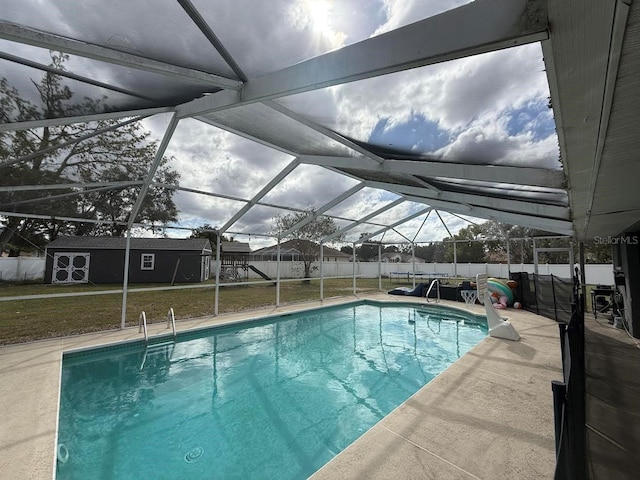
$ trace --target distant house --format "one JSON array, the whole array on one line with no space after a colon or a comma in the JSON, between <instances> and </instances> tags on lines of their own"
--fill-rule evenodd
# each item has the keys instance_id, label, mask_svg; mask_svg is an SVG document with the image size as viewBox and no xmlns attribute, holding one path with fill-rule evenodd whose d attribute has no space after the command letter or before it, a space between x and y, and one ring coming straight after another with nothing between
<instances>
[{"instance_id":1,"label":"distant house","mask_svg":"<svg viewBox=\"0 0 640 480\"><path fill-rule=\"evenodd\" d=\"M123 283L124 270L126 239L118 237L60 237L47 245L44 283ZM210 264L212 251L210 241L204 238L197 239L131 238L128 278L130 283L143 283L200 282L209 278Z\"/></svg>"},{"instance_id":2,"label":"distant house","mask_svg":"<svg viewBox=\"0 0 640 480\"><path fill-rule=\"evenodd\" d=\"M384 263L413 263L412 255L398 252L384 252L380 257L380 261ZM415 263L425 263L424 259L415 256ZM378 258L377 256L371 261L378 262Z\"/></svg>"},{"instance_id":3,"label":"distant house","mask_svg":"<svg viewBox=\"0 0 640 480\"><path fill-rule=\"evenodd\" d=\"M288 240L280 244L280 257L281 261L302 261L302 255L298 248L300 244L304 244L306 249L307 246L309 251L317 252L312 261L319 261L320 253L320 244L306 240ZM350 255L332 248L325 246L323 248L323 258L325 262L348 262L352 259ZM277 245L259 249L254 251L251 256L254 261L277 261Z\"/></svg>"}]
</instances>

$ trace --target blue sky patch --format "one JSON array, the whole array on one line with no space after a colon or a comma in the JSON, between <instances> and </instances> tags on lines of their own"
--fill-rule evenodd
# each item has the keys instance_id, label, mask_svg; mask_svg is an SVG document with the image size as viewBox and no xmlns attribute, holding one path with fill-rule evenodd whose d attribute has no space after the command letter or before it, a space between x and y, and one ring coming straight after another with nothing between
<instances>
[{"instance_id":1,"label":"blue sky patch","mask_svg":"<svg viewBox=\"0 0 640 480\"><path fill-rule=\"evenodd\" d=\"M449 144L451 140L449 132L445 130L440 129L437 122L430 121L420 114L413 114L408 122L395 125L387 129L389 118L379 120L371 133L368 142L379 146L418 153L427 153L432 152Z\"/></svg>"},{"instance_id":2,"label":"blue sky patch","mask_svg":"<svg viewBox=\"0 0 640 480\"><path fill-rule=\"evenodd\" d=\"M551 108L549 109L546 102L529 103L522 108L513 110L509 112L510 118L507 125L507 131L510 136L515 136L527 132L532 132L534 141L539 141L556 132L556 130Z\"/></svg>"}]
</instances>

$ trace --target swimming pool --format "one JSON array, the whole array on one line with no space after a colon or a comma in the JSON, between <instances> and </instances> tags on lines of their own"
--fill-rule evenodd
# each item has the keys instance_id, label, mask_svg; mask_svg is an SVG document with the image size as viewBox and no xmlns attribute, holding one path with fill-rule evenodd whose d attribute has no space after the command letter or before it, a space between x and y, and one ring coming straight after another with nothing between
<instances>
[{"instance_id":1,"label":"swimming pool","mask_svg":"<svg viewBox=\"0 0 640 480\"><path fill-rule=\"evenodd\" d=\"M475 315L441 306L362 302L179 335L178 340L147 346L140 342L66 354L63 359L58 438L56 478L129 479L151 478L182 479L218 478L295 479L309 476L486 336L486 321Z\"/></svg>"}]
</instances>

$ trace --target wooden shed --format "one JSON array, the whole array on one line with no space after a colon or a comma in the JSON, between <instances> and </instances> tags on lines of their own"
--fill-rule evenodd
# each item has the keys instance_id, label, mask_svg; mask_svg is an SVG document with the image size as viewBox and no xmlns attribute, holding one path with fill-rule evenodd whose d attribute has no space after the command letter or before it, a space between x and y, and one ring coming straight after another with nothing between
<instances>
[{"instance_id":1,"label":"wooden shed","mask_svg":"<svg viewBox=\"0 0 640 480\"><path fill-rule=\"evenodd\" d=\"M78 237L71 236L59 238L47 245L44 283L123 283L126 239L118 237ZM129 283L171 283L200 282L209 278L211 256L212 252L210 240L203 239L132 238L130 248Z\"/></svg>"}]
</instances>

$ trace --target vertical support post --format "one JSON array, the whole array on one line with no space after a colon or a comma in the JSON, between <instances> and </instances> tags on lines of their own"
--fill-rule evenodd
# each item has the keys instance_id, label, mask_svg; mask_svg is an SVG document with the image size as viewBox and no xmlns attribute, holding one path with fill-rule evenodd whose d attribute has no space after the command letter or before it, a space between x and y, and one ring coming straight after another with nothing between
<instances>
[{"instance_id":1,"label":"vertical support post","mask_svg":"<svg viewBox=\"0 0 640 480\"><path fill-rule=\"evenodd\" d=\"M276 278L277 276L276 295L276 307L280 307L280 289L281 281L280 283L281 269L281 240L279 236L277 239L277 273Z\"/></svg>"},{"instance_id":2,"label":"vertical support post","mask_svg":"<svg viewBox=\"0 0 640 480\"><path fill-rule=\"evenodd\" d=\"M352 256L353 274L353 295L355 296L357 291L356 278L356 267L355 254ZM354 253L355 253L356 244L354 241L353 245L353 249Z\"/></svg>"},{"instance_id":3,"label":"vertical support post","mask_svg":"<svg viewBox=\"0 0 640 480\"><path fill-rule=\"evenodd\" d=\"M381 270L381 244L378 244L378 274L379 286L379 290L382 290Z\"/></svg>"},{"instance_id":4,"label":"vertical support post","mask_svg":"<svg viewBox=\"0 0 640 480\"><path fill-rule=\"evenodd\" d=\"M533 244L534 262L534 274L538 275L538 254L536 244L536 240L534 236L532 239Z\"/></svg>"},{"instance_id":5,"label":"vertical support post","mask_svg":"<svg viewBox=\"0 0 640 480\"><path fill-rule=\"evenodd\" d=\"M121 329L124 329L126 325L126 313L127 305L129 268L130 252L130 248L131 230L130 226L127 230L127 234L125 246L124 270L123 275L123 294L122 301L121 324Z\"/></svg>"},{"instance_id":6,"label":"vertical support post","mask_svg":"<svg viewBox=\"0 0 640 480\"><path fill-rule=\"evenodd\" d=\"M179 122L178 116L175 112L170 120L166 130L155 154L153 162L150 166L146 177L134 204L129 214L127 222L127 239L125 251L125 260L123 284L123 300L122 307L121 328L124 329L126 321L126 312L128 281L130 240L131 230L132 226L145 198L157 169L161 163L165 152L176 128Z\"/></svg>"},{"instance_id":7,"label":"vertical support post","mask_svg":"<svg viewBox=\"0 0 640 480\"><path fill-rule=\"evenodd\" d=\"M414 290L416 286L416 279L415 260L415 253L414 244L415 243L411 242L412 262L413 283L412 283Z\"/></svg>"},{"instance_id":8,"label":"vertical support post","mask_svg":"<svg viewBox=\"0 0 640 480\"><path fill-rule=\"evenodd\" d=\"M221 238L222 234L219 230L216 241L216 278L214 298L214 316L218 316L219 312L219 288L220 284L221 262Z\"/></svg>"},{"instance_id":9,"label":"vertical support post","mask_svg":"<svg viewBox=\"0 0 640 480\"><path fill-rule=\"evenodd\" d=\"M320 301L322 302L324 298L324 245L322 241L320 244Z\"/></svg>"},{"instance_id":10,"label":"vertical support post","mask_svg":"<svg viewBox=\"0 0 640 480\"><path fill-rule=\"evenodd\" d=\"M454 265L453 274L454 278L457 278L457 241L456 239L452 237L453 239L453 243Z\"/></svg>"}]
</instances>

